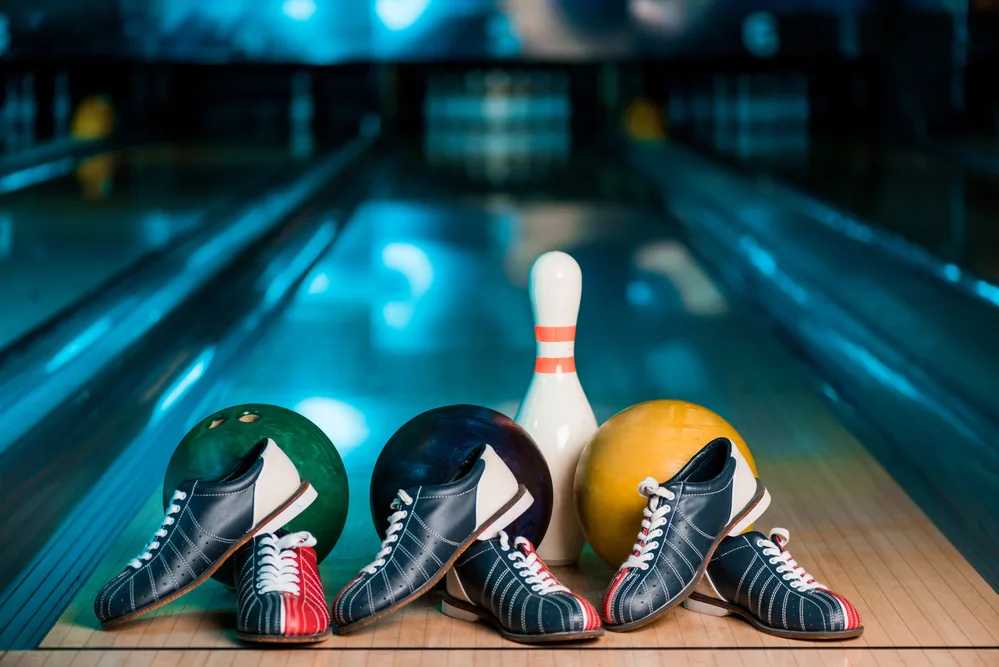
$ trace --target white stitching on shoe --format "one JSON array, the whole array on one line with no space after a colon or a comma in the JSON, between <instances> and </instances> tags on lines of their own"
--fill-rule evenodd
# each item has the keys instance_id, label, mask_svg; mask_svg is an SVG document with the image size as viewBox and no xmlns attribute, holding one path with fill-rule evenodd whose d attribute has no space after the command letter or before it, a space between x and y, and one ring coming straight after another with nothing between
<instances>
[{"instance_id":1,"label":"white stitching on shoe","mask_svg":"<svg viewBox=\"0 0 999 667\"><path fill-rule=\"evenodd\" d=\"M518 596L522 591L521 587L517 587L514 591L509 602L509 606L507 614L507 623L508 627L513 627L513 613L515 608L515 602Z\"/></svg>"},{"instance_id":2,"label":"white stitching on shoe","mask_svg":"<svg viewBox=\"0 0 999 667\"><path fill-rule=\"evenodd\" d=\"M772 615L773 607L777 592L782 589L778 586L775 586L773 591L771 597L770 603L768 607L768 625L773 625L773 619Z\"/></svg>"},{"instance_id":3,"label":"white stitching on shoe","mask_svg":"<svg viewBox=\"0 0 999 667\"><path fill-rule=\"evenodd\" d=\"M416 512L414 507L413 516L420 525L430 534L441 541L451 546L460 546L460 542L450 540L440 535L428 526Z\"/></svg>"},{"instance_id":4,"label":"white stitching on shoe","mask_svg":"<svg viewBox=\"0 0 999 667\"><path fill-rule=\"evenodd\" d=\"M504 615L503 610L504 602L506 601L506 597L510 590L512 588L518 583L516 577L513 577L505 586L500 596L498 604L495 609L496 615L501 618Z\"/></svg>"},{"instance_id":5,"label":"white stitching on shoe","mask_svg":"<svg viewBox=\"0 0 999 667\"><path fill-rule=\"evenodd\" d=\"M169 575L175 589L179 589L180 587L167 562L161 551L161 553L158 556L164 569Z\"/></svg>"},{"instance_id":6,"label":"white stitching on shoe","mask_svg":"<svg viewBox=\"0 0 999 667\"><path fill-rule=\"evenodd\" d=\"M684 534L682 530L678 530L677 533L684 542L693 550L700 560L704 561L704 555ZM693 526L692 522L690 525Z\"/></svg>"},{"instance_id":7,"label":"white stitching on shoe","mask_svg":"<svg viewBox=\"0 0 999 667\"><path fill-rule=\"evenodd\" d=\"M386 573L384 568L379 572L382 574L385 586L386 592L389 598L390 605L395 605L395 600L391 585L389 581ZM408 587L409 587L412 592L412 587L407 580Z\"/></svg>"},{"instance_id":8,"label":"white stitching on shoe","mask_svg":"<svg viewBox=\"0 0 999 667\"><path fill-rule=\"evenodd\" d=\"M670 597L670 593L665 581L659 569L660 568L655 568L655 572L661 586L663 592L665 596L669 599Z\"/></svg>"},{"instance_id":9,"label":"white stitching on shoe","mask_svg":"<svg viewBox=\"0 0 999 667\"><path fill-rule=\"evenodd\" d=\"M400 544L399 544L397 548L400 552L407 556L410 562L416 564L419 568L425 579L429 580L431 577L423 565L410 551ZM408 575L404 575L408 578Z\"/></svg>"},{"instance_id":10,"label":"white stitching on shoe","mask_svg":"<svg viewBox=\"0 0 999 667\"><path fill-rule=\"evenodd\" d=\"M250 485L242 490L226 493L218 493L214 494L210 493L201 493L193 494L192 492L192 497L224 497L228 496L239 495L246 492L254 489L254 485Z\"/></svg>"},{"instance_id":11,"label":"white stitching on shoe","mask_svg":"<svg viewBox=\"0 0 999 667\"><path fill-rule=\"evenodd\" d=\"M713 540L718 536L714 535L710 535L696 526L692 520L684 513L678 508L674 511L682 518L698 533L707 539L714 541ZM694 495L692 494L686 494L689 495Z\"/></svg>"},{"instance_id":12,"label":"white stitching on shoe","mask_svg":"<svg viewBox=\"0 0 999 667\"><path fill-rule=\"evenodd\" d=\"M446 494L428 495L424 496L424 499L456 498L476 491L478 487L474 486L472 488L462 492L454 494Z\"/></svg>"},{"instance_id":13,"label":"white stitching on shoe","mask_svg":"<svg viewBox=\"0 0 999 667\"><path fill-rule=\"evenodd\" d=\"M407 577L402 567L392 559L391 564L395 566L400 576L404 579L411 595L415 590L412 581Z\"/></svg>"},{"instance_id":14,"label":"white stitching on shoe","mask_svg":"<svg viewBox=\"0 0 999 667\"><path fill-rule=\"evenodd\" d=\"M147 572L150 584L150 589L154 599L154 602L158 602L159 599L153 575L152 576L151 568L145 568L146 572Z\"/></svg>"},{"instance_id":15,"label":"white stitching on shoe","mask_svg":"<svg viewBox=\"0 0 999 667\"><path fill-rule=\"evenodd\" d=\"M165 545L172 549L178 558L182 561L194 580L198 579L197 575L189 563L182 555L178 549L171 543L173 542L169 542Z\"/></svg>"},{"instance_id":16,"label":"white stitching on shoe","mask_svg":"<svg viewBox=\"0 0 999 667\"><path fill-rule=\"evenodd\" d=\"M787 618L787 604L790 593L785 589L781 589L784 593L784 598L782 604L782 621L784 629L789 629Z\"/></svg>"},{"instance_id":17,"label":"white stitching on shoe","mask_svg":"<svg viewBox=\"0 0 999 667\"><path fill-rule=\"evenodd\" d=\"M734 476L731 476L725 486L721 488L714 491L703 493L687 493L688 496L706 496L715 495L724 491L730 487L734 481Z\"/></svg>"},{"instance_id":18,"label":"white stitching on shoe","mask_svg":"<svg viewBox=\"0 0 999 667\"><path fill-rule=\"evenodd\" d=\"M174 535L179 533L182 538L204 559L207 564L212 565L212 560L205 555L202 551L179 526L175 530Z\"/></svg>"},{"instance_id":19,"label":"white stitching on shoe","mask_svg":"<svg viewBox=\"0 0 999 667\"><path fill-rule=\"evenodd\" d=\"M674 552L680 556L690 570L692 575L696 573L697 569L687 558L678 547L677 547L670 541L666 542L666 546L669 546Z\"/></svg>"},{"instance_id":20,"label":"white stitching on shoe","mask_svg":"<svg viewBox=\"0 0 999 667\"><path fill-rule=\"evenodd\" d=\"M204 529L194 516L189 505L185 509L185 513L189 516L194 525L205 535L225 544L233 544L237 542L237 539L228 539L215 535Z\"/></svg>"},{"instance_id":21,"label":"white stitching on shoe","mask_svg":"<svg viewBox=\"0 0 999 667\"><path fill-rule=\"evenodd\" d=\"M713 560L725 557L739 550L752 547L752 545L748 543L744 543L723 553L716 553Z\"/></svg>"},{"instance_id":22,"label":"white stitching on shoe","mask_svg":"<svg viewBox=\"0 0 999 667\"><path fill-rule=\"evenodd\" d=\"M741 577L738 585L735 592L735 599L738 600L745 579L749 573L753 566L759 558L758 554L754 551L753 559L751 560L746 569Z\"/></svg>"},{"instance_id":23,"label":"white stitching on shoe","mask_svg":"<svg viewBox=\"0 0 999 667\"><path fill-rule=\"evenodd\" d=\"M412 531L403 536L405 537L409 537L419 548L424 554L429 556L436 562L438 567L443 567L444 563L420 540L416 536Z\"/></svg>"}]
</instances>

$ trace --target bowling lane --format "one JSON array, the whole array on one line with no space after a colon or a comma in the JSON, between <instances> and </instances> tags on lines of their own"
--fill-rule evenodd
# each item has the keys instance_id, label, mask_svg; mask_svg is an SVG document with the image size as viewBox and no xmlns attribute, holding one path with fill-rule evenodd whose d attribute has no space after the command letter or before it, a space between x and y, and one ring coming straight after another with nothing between
<instances>
[{"instance_id":1,"label":"bowling lane","mask_svg":"<svg viewBox=\"0 0 999 667\"><path fill-rule=\"evenodd\" d=\"M209 221L261 185L265 179L287 171L292 158L278 150L155 146L96 156L84 160L67 176L0 196L0 300L4 305L4 317L0 318L0 349L148 253L166 247L175 239Z\"/></svg>"},{"instance_id":2,"label":"bowling lane","mask_svg":"<svg viewBox=\"0 0 999 667\"><path fill-rule=\"evenodd\" d=\"M456 403L479 403L513 416L533 373L533 324L526 288L530 265L541 252L558 249L574 255L585 276L576 347L579 376L600 422L629 405L656 398L687 399L720 412L746 437L775 501L759 527L783 526L791 531L794 556L816 577L857 604L868 630L849 646L916 647L994 646L999 640L999 598L835 416L815 379L755 317L713 280L636 175L617 170L609 159L582 155L552 179L535 178L531 192L477 194L454 173L441 174L403 157L380 165L370 194L330 252L316 265L279 321L244 358L241 369L217 387L188 423L221 406L246 402L276 403L302 412L325 429L345 460L351 487L347 529L322 570L328 600L373 557L378 545L368 502L371 469L383 443L409 418L429 408ZM139 551L162 518L159 489L150 489L150 500L116 542L42 646L216 649L235 646L232 593L213 583L115 633L98 631L91 606L96 589ZM362 632L329 640L322 649L426 647L430 649L514 647L484 626L464 624L439 614L435 597L429 595ZM769 637L734 619L709 618L677 608L662 621L632 634L614 634L585 647L598 649L740 647L791 649L809 645ZM587 548L578 568L560 568L559 576L596 603L614 572Z\"/></svg>"},{"instance_id":3,"label":"bowling lane","mask_svg":"<svg viewBox=\"0 0 999 667\"><path fill-rule=\"evenodd\" d=\"M727 158L745 167L771 174L861 218L915 242L942 258L993 282L999 281L999 228L995 223L999 216L999 177L920 150L888 146L870 141L841 139L831 140L813 138L807 150L794 154Z\"/></svg>"}]
</instances>

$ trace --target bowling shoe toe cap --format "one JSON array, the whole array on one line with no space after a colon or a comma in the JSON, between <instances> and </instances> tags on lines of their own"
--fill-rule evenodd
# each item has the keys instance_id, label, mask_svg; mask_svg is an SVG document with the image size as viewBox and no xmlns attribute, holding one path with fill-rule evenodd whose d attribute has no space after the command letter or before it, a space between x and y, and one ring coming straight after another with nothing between
<instances>
[{"instance_id":1,"label":"bowling shoe toe cap","mask_svg":"<svg viewBox=\"0 0 999 667\"><path fill-rule=\"evenodd\" d=\"M239 600L237 610L237 630L241 633L264 635L280 635L283 629L281 624L282 602L280 593L274 592L263 593L255 592L250 597Z\"/></svg>"},{"instance_id":2,"label":"bowling shoe toe cap","mask_svg":"<svg viewBox=\"0 0 999 667\"><path fill-rule=\"evenodd\" d=\"M552 606L558 613L542 614L542 621L541 634L570 633L588 632L598 630L602 625L598 612L589 602L579 596L569 592L559 592L544 596L554 604Z\"/></svg>"},{"instance_id":3,"label":"bowling shoe toe cap","mask_svg":"<svg viewBox=\"0 0 999 667\"><path fill-rule=\"evenodd\" d=\"M660 612L671 603L670 597L660 584L658 577L648 577L644 571L637 569L620 570L607 589L601 604L601 615L605 624L610 627L638 623Z\"/></svg>"},{"instance_id":4,"label":"bowling shoe toe cap","mask_svg":"<svg viewBox=\"0 0 999 667\"><path fill-rule=\"evenodd\" d=\"M147 579L148 574L145 568L137 570L128 568L103 586L98 593L94 602L94 609L98 620L105 624L151 606L157 602L156 596Z\"/></svg>"},{"instance_id":5,"label":"bowling shoe toe cap","mask_svg":"<svg viewBox=\"0 0 999 667\"><path fill-rule=\"evenodd\" d=\"M377 613L378 609L374 602L375 598L372 592L371 579L367 576L361 575L348 584L337 596L333 603L331 611L332 620L336 625L341 627L352 624Z\"/></svg>"}]
</instances>

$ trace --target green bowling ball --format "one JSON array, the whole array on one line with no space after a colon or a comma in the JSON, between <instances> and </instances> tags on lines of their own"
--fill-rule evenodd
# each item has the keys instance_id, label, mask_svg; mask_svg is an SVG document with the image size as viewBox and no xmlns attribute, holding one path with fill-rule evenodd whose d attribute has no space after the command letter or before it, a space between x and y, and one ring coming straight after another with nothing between
<instances>
[{"instance_id":1,"label":"green bowling ball","mask_svg":"<svg viewBox=\"0 0 999 667\"><path fill-rule=\"evenodd\" d=\"M297 467L300 477L309 481L318 493L318 498L285 528L290 531L308 530L318 539L315 549L320 563L336 544L344 528L348 507L348 480L342 459L333 444L320 428L305 417L291 410L268 404L246 404L220 410L205 418L192 428L179 444L168 465L163 488L164 509L169 505L172 494L181 483L190 479L214 479L227 473L248 450L262 439L270 438L287 454ZM234 575L227 562L214 575L215 579L231 587Z\"/></svg>"}]
</instances>

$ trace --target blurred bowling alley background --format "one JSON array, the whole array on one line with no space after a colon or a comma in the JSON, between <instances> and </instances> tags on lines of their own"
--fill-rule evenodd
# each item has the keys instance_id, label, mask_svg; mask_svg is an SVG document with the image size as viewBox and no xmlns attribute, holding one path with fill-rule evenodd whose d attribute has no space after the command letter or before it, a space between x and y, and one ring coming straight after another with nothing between
<instances>
[{"instance_id":1,"label":"blurred bowling alley background","mask_svg":"<svg viewBox=\"0 0 999 667\"><path fill-rule=\"evenodd\" d=\"M744 450L774 496L763 527L786 524L820 577L858 602L869 646L994 647L999 645L999 34L999 1L984 0L0 0L0 551L0 652L9 649L138 650L230 647L231 592L211 583L121 635L97 631L90 607L97 587L143 546L178 480L226 471L251 437L287 436L296 464L315 468L322 501L292 527L316 534L328 598L376 553L396 490L435 479L487 439L538 501L514 529L538 542L571 500L588 544L560 577L594 601L632 546L644 502L634 482L650 475L665 482L701 445L725 435ZM584 443L555 423L546 443L516 418L544 342L561 350L551 368L572 360L600 430ZM550 250L569 254L583 274L577 327L558 321L542 340L532 308L531 265ZM386 630L362 647L486 646L438 624L428 603ZM652 644L730 648L752 644L736 630L689 627L680 612ZM570 481L544 457L570 440L583 457Z\"/></svg>"}]
</instances>

